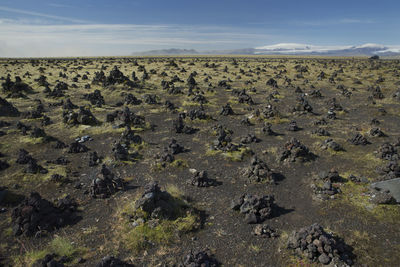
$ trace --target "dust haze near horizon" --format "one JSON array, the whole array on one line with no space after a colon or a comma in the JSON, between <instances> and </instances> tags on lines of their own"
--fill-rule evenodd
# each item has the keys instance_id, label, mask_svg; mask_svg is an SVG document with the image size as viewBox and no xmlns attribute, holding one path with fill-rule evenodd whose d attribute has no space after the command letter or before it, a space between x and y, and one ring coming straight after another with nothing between
<instances>
[{"instance_id":1,"label":"dust haze near horizon","mask_svg":"<svg viewBox=\"0 0 400 267\"><path fill-rule=\"evenodd\" d=\"M400 3L393 1L381 1L378 6L374 1L309 1L300 5L295 1L286 1L280 4L273 1L227 1L192 3L185 1L118 1L44 1L36 2L25 0L10 1L4 0L0 5L0 57L90 56L119 56L130 55L134 52L172 48L185 49L194 49L202 51L268 47L281 43L298 44L306 44L316 48L358 46L368 43L377 43L396 49L400 47L400 37L396 33L400 25L400 20L396 13L400 7Z\"/></svg>"}]
</instances>

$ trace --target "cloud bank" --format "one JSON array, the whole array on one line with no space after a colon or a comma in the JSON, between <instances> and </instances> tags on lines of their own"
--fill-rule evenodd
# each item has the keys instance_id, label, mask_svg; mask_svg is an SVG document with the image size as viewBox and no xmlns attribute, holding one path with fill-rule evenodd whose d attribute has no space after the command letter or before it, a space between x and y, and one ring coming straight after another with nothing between
<instances>
[{"instance_id":1,"label":"cloud bank","mask_svg":"<svg viewBox=\"0 0 400 267\"><path fill-rule=\"evenodd\" d=\"M125 24L54 24L36 23L37 21L14 20L8 19L0 19L0 42L2 46L0 57L31 57L54 56L106 56L129 55L134 51L142 51L152 49L161 49L173 47L202 49L210 46L217 49L246 47L262 40L266 41L271 40L271 36L264 34L252 33L246 30L240 30L228 27L173 25L147 25Z\"/></svg>"}]
</instances>

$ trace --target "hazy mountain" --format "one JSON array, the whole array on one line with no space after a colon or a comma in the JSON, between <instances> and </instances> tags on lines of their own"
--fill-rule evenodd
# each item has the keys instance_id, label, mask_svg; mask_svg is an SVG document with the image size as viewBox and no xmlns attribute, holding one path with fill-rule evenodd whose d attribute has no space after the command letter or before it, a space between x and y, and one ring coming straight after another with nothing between
<instances>
[{"instance_id":1,"label":"hazy mountain","mask_svg":"<svg viewBox=\"0 0 400 267\"><path fill-rule=\"evenodd\" d=\"M370 56L374 55L385 56L400 56L400 46L388 46L377 44L365 44L357 46L320 46L304 44L290 43L279 43L281 44L270 45L253 48L249 48L226 50L199 51L192 49L176 49L176 48L160 50L154 50L135 53L132 55L197 55L201 54L206 55L226 55L230 54L235 55L315 55L338 56Z\"/></svg>"},{"instance_id":2,"label":"hazy mountain","mask_svg":"<svg viewBox=\"0 0 400 267\"><path fill-rule=\"evenodd\" d=\"M191 55L198 54L198 52L196 50L192 49L186 49L170 48L172 49L153 50L146 51L142 52L137 52L131 54L133 55Z\"/></svg>"}]
</instances>

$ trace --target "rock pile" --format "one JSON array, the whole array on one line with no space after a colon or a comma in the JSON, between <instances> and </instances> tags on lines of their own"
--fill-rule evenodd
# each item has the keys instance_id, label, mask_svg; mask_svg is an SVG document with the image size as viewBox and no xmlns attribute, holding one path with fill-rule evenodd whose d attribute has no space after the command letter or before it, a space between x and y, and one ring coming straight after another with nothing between
<instances>
[{"instance_id":1,"label":"rock pile","mask_svg":"<svg viewBox=\"0 0 400 267\"><path fill-rule=\"evenodd\" d=\"M7 161L0 160L0 171L7 169L9 167L11 166L7 163Z\"/></svg>"},{"instance_id":2,"label":"rock pile","mask_svg":"<svg viewBox=\"0 0 400 267\"><path fill-rule=\"evenodd\" d=\"M37 174L38 173L44 174L48 173L48 170L44 168L37 163L37 160L32 157L26 150L22 149L20 149L19 153L18 158L16 161L16 163L20 164L27 165L26 170L25 168L25 173Z\"/></svg>"},{"instance_id":3,"label":"rock pile","mask_svg":"<svg viewBox=\"0 0 400 267\"><path fill-rule=\"evenodd\" d=\"M196 169L193 173L193 177L190 179L189 183L194 186L201 187L207 187L215 185L215 181L209 178L206 171L196 171Z\"/></svg>"},{"instance_id":4,"label":"rock pile","mask_svg":"<svg viewBox=\"0 0 400 267\"><path fill-rule=\"evenodd\" d=\"M325 141L321 144L321 148L325 150L328 149L332 149L334 151L344 151L344 148L339 144L332 139L331 138L324 140Z\"/></svg>"},{"instance_id":5,"label":"rock pile","mask_svg":"<svg viewBox=\"0 0 400 267\"><path fill-rule=\"evenodd\" d=\"M173 128L175 131L177 133L192 134L196 132L198 130L189 126L184 123L183 116L180 115L177 120L173 121Z\"/></svg>"},{"instance_id":6,"label":"rock pile","mask_svg":"<svg viewBox=\"0 0 400 267\"><path fill-rule=\"evenodd\" d=\"M337 171L333 169L332 169L328 172L323 172L319 173L318 177L313 181L316 183L312 183L311 186L312 189L317 198L324 200L326 200L330 198L333 199L335 195L341 192L339 185L335 184L340 182L344 179L342 179Z\"/></svg>"},{"instance_id":7,"label":"rock pile","mask_svg":"<svg viewBox=\"0 0 400 267\"><path fill-rule=\"evenodd\" d=\"M254 227L253 232L254 235L259 236L265 238L274 238L279 237L279 234L267 224L259 224Z\"/></svg>"},{"instance_id":8,"label":"rock pile","mask_svg":"<svg viewBox=\"0 0 400 267\"><path fill-rule=\"evenodd\" d=\"M243 214L245 214L245 223L251 224L260 223L272 217L274 206L275 206L274 201L274 197L267 195L259 197L248 194L245 194L240 197L232 201L231 206L232 209L238 211Z\"/></svg>"},{"instance_id":9,"label":"rock pile","mask_svg":"<svg viewBox=\"0 0 400 267\"><path fill-rule=\"evenodd\" d=\"M398 178L400 177L400 166L398 162L396 161L392 161L383 166L384 167L377 168L377 172L381 175L378 180L384 181L382 180L388 180Z\"/></svg>"},{"instance_id":10,"label":"rock pile","mask_svg":"<svg viewBox=\"0 0 400 267\"><path fill-rule=\"evenodd\" d=\"M68 153L83 153L88 151L89 149L84 145L78 141L75 141L69 145Z\"/></svg>"},{"instance_id":11,"label":"rock pile","mask_svg":"<svg viewBox=\"0 0 400 267\"><path fill-rule=\"evenodd\" d=\"M85 94L83 96L84 99L89 100L91 104L96 106L97 107L103 107L101 106L105 104L104 98L101 94L100 90L95 90L93 93Z\"/></svg>"},{"instance_id":12,"label":"rock pile","mask_svg":"<svg viewBox=\"0 0 400 267\"><path fill-rule=\"evenodd\" d=\"M292 112L297 112L302 114L307 113L307 112L312 113L313 109L311 105L309 103L303 96L299 96L297 99L297 102L295 106L293 107Z\"/></svg>"},{"instance_id":13,"label":"rock pile","mask_svg":"<svg viewBox=\"0 0 400 267\"><path fill-rule=\"evenodd\" d=\"M348 143L349 142L354 145L366 145L371 143L365 138L367 137L365 137L359 133L356 133L352 138L348 139Z\"/></svg>"},{"instance_id":14,"label":"rock pile","mask_svg":"<svg viewBox=\"0 0 400 267\"><path fill-rule=\"evenodd\" d=\"M126 144L122 144L118 142L117 142L112 149L115 160L124 161L131 161L135 160L136 157L137 159L138 153L135 151L132 153L129 152L129 148Z\"/></svg>"},{"instance_id":15,"label":"rock pile","mask_svg":"<svg viewBox=\"0 0 400 267\"><path fill-rule=\"evenodd\" d=\"M168 143L167 150L174 155L177 154L185 152L185 148L182 145L178 144L176 140L174 139L173 138L169 144Z\"/></svg>"},{"instance_id":16,"label":"rock pile","mask_svg":"<svg viewBox=\"0 0 400 267\"><path fill-rule=\"evenodd\" d=\"M292 138L290 141L286 142L280 154L280 161L287 161L291 162L300 161L308 161L314 159L314 154L309 151L309 149L298 140L296 138Z\"/></svg>"},{"instance_id":17,"label":"rock pile","mask_svg":"<svg viewBox=\"0 0 400 267\"><path fill-rule=\"evenodd\" d=\"M196 108L189 111L186 115L186 116L192 120L198 119L201 120L206 120L210 118L210 116L206 114L206 113L203 106L200 106L200 108Z\"/></svg>"},{"instance_id":18,"label":"rock pile","mask_svg":"<svg viewBox=\"0 0 400 267\"><path fill-rule=\"evenodd\" d=\"M372 128L370 131L370 135L374 137L385 137L386 135L380 128L374 127L376 128Z\"/></svg>"},{"instance_id":19,"label":"rock pile","mask_svg":"<svg viewBox=\"0 0 400 267\"><path fill-rule=\"evenodd\" d=\"M144 187L144 191L141 197L136 201L135 206L136 209L140 209L145 212L150 216L147 217L154 219L174 219L178 215L174 205L172 196L166 191L161 191L160 187L159 187L157 182L151 182Z\"/></svg>"},{"instance_id":20,"label":"rock pile","mask_svg":"<svg viewBox=\"0 0 400 267\"><path fill-rule=\"evenodd\" d=\"M59 200L57 204L55 205L41 197L38 193L34 192L18 206L13 210L11 215L13 226L13 232L15 236L23 235L30 236L42 231L51 231L57 228L59 228L71 222L76 218L74 213L77 206L76 202L68 196L63 199Z\"/></svg>"},{"instance_id":21,"label":"rock pile","mask_svg":"<svg viewBox=\"0 0 400 267\"><path fill-rule=\"evenodd\" d=\"M271 129L272 125L272 124L268 122L265 122L263 127L261 131L265 134L269 136L273 136L278 135Z\"/></svg>"},{"instance_id":22,"label":"rock pile","mask_svg":"<svg viewBox=\"0 0 400 267\"><path fill-rule=\"evenodd\" d=\"M88 107L85 107L81 106L78 112L75 112L71 110L64 110L63 113L63 119L64 123L71 125L97 125L99 122L92 113Z\"/></svg>"},{"instance_id":23,"label":"rock pile","mask_svg":"<svg viewBox=\"0 0 400 267\"><path fill-rule=\"evenodd\" d=\"M400 159L400 154L399 156L396 144L385 143L381 145L375 153L377 157L385 160L389 160L392 161Z\"/></svg>"},{"instance_id":24,"label":"rock pile","mask_svg":"<svg viewBox=\"0 0 400 267\"><path fill-rule=\"evenodd\" d=\"M275 181L274 173L272 171L267 165L264 161L260 160L257 156L254 156L251 160L250 165L242 170L242 175L250 181L250 182L255 183L261 182L274 183Z\"/></svg>"},{"instance_id":25,"label":"rock pile","mask_svg":"<svg viewBox=\"0 0 400 267\"><path fill-rule=\"evenodd\" d=\"M223 106L220 112L220 116L221 115L225 116L232 115L234 114L233 110L228 102L225 106Z\"/></svg>"},{"instance_id":26,"label":"rock pile","mask_svg":"<svg viewBox=\"0 0 400 267\"><path fill-rule=\"evenodd\" d=\"M369 201L372 203L377 205L382 204L396 204L397 202L395 198L394 198L389 190L380 190L382 189L372 187L370 190L369 194L370 196Z\"/></svg>"},{"instance_id":27,"label":"rock pile","mask_svg":"<svg viewBox=\"0 0 400 267\"><path fill-rule=\"evenodd\" d=\"M89 190L90 195L94 198L107 198L109 197L116 192L124 189L124 181L120 178L115 176L111 171L104 163L101 168L100 172L95 179L93 179L92 183Z\"/></svg>"},{"instance_id":28,"label":"rock pile","mask_svg":"<svg viewBox=\"0 0 400 267\"><path fill-rule=\"evenodd\" d=\"M131 144L141 144L143 140L142 139L142 138L133 131L129 125L127 125L125 130L122 134L120 140L121 143L126 144L126 146L129 146Z\"/></svg>"},{"instance_id":29,"label":"rock pile","mask_svg":"<svg viewBox=\"0 0 400 267\"><path fill-rule=\"evenodd\" d=\"M134 265L126 262L114 257L115 256L105 256L101 261L97 263L95 267L134 267Z\"/></svg>"},{"instance_id":30,"label":"rock pile","mask_svg":"<svg viewBox=\"0 0 400 267\"><path fill-rule=\"evenodd\" d=\"M296 121L292 120L289 124L288 127L288 131L297 131L301 129L297 126L297 125Z\"/></svg>"},{"instance_id":31,"label":"rock pile","mask_svg":"<svg viewBox=\"0 0 400 267\"><path fill-rule=\"evenodd\" d=\"M11 81L11 77L8 75L5 82L3 83L2 84L3 92L8 93L7 98L15 98L24 97L26 96L22 93L25 92L31 92L32 88L27 84L23 82L22 81L20 77L18 76L15 77L15 82Z\"/></svg>"},{"instance_id":32,"label":"rock pile","mask_svg":"<svg viewBox=\"0 0 400 267\"><path fill-rule=\"evenodd\" d=\"M287 248L294 250L297 255L301 257L305 257L314 262L318 262L325 265L333 263L333 266L340 266L353 265L353 260L354 256L352 253L352 248L347 245L340 239L327 232L319 224L314 224L310 226L302 228L298 231L293 231L288 239Z\"/></svg>"},{"instance_id":33,"label":"rock pile","mask_svg":"<svg viewBox=\"0 0 400 267\"><path fill-rule=\"evenodd\" d=\"M129 94L125 96L125 100L124 101L126 105L140 105L142 102L143 101L139 99L134 96L133 94L129 93Z\"/></svg>"},{"instance_id":34,"label":"rock pile","mask_svg":"<svg viewBox=\"0 0 400 267\"><path fill-rule=\"evenodd\" d=\"M314 134L318 136L330 136L330 134L326 129L322 128L318 128L314 130L313 129L312 134Z\"/></svg>"},{"instance_id":35,"label":"rock pile","mask_svg":"<svg viewBox=\"0 0 400 267\"><path fill-rule=\"evenodd\" d=\"M63 258L59 260L56 260L56 256L58 255L52 254L47 254L43 259L39 259L33 263L32 267L64 267Z\"/></svg>"},{"instance_id":36,"label":"rock pile","mask_svg":"<svg viewBox=\"0 0 400 267\"><path fill-rule=\"evenodd\" d=\"M9 102L5 99L0 97L0 117L3 116L12 117L19 116L20 114L20 113L16 107L15 107Z\"/></svg>"},{"instance_id":37,"label":"rock pile","mask_svg":"<svg viewBox=\"0 0 400 267\"><path fill-rule=\"evenodd\" d=\"M231 140L231 136L230 136L233 132L227 129L221 125L213 126L213 130L215 130L217 135L217 139L213 141L213 142L210 148L213 150L217 150L221 151L226 152L238 151L241 144L237 145L232 143Z\"/></svg>"},{"instance_id":38,"label":"rock pile","mask_svg":"<svg viewBox=\"0 0 400 267\"><path fill-rule=\"evenodd\" d=\"M179 265L179 267L215 267L220 266L220 265L216 259L211 256L209 251L207 250L197 250L193 251L190 251L185 257L183 263L183 265Z\"/></svg>"},{"instance_id":39,"label":"rock pile","mask_svg":"<svg viewBox=\"0 0 400 267\"><path fill-rule=\"evenodd\" d=\"M97 152L96 151L92 151L94 152L89 153L89 161L88 165L91 167L96 166L100 164L102 160L102 157L98 156Z\"/></svg>"}]
</instances>

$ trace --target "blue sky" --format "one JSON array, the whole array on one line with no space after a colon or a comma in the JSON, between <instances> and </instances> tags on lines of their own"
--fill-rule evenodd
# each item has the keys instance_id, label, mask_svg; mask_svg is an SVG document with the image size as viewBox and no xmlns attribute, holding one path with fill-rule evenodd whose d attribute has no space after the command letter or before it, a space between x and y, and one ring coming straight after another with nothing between
<instances>
[{"instance_id":1,"label":"blue sky","mask_svg":"<svg viewBox=\"0 0 400 267\"><path fill-rule=\"evenodd\" d=\"M257 47L282 43L298 43L324 46L359 45L365 43L376 43L388 45L400 45L400 1L341 0L331 1L324 0L298 1L283 0L279 1L243 1L233 0L195 1L121 0L117 1L95 0L43 1L35 0L1 0L0 5L0 56L84 56L107 55L128 55L135 51L172 48L192 48L200 50L212 50Z\"/></svg>"}]
</instances>

